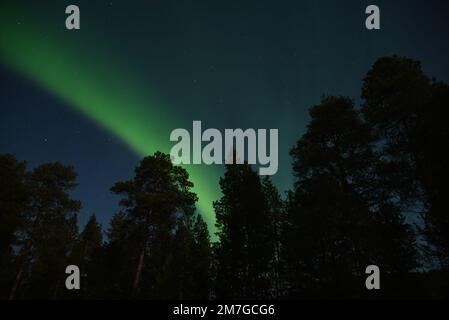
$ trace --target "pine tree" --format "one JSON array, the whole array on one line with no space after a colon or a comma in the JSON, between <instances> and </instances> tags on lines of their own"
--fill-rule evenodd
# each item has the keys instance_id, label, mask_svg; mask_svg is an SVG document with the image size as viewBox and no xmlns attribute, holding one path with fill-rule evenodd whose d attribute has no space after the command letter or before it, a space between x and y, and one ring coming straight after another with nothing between
<instances>
[{"instance_id":1,"label":"pine tree","mask_svg":"<svg viewBox=\"0 0 449 320\"><path fill-rule=\"evenodd\" d=\"M8 298L8 289L13 281L14 273L14 246L18 244L18 239L17 234L23 226L24 220L24 214L28 199L27 195L26 176L26 164L17 160L13 155L8 154L0 155L0 299L4 299Z\"/></svg>"},{"instance_id":2,"label":"pine tree","mask_svg":"<svg viewBox=\"0 0 449 320\"><path fill-rule=\"evenodd\" d=\"M271 250L272 254L270 264L270 274L272 289L271 297L276 298L280 297L284 295L285 280L284 276L285 269L283 266L285 263L282 258L282 245L283 233L285 226L286 215L285 212L285 205L278 191L271 180L269 176L265 176L262 180L262 187L265 199L268 207L270 224L269 231L270 242L272 246Z\"/></svg>"},{"instance_id":3,"label":"pine tree","mask_svg":"<svg viewBox=\"0 0 449 320\"><path fill-rule=\"evenodd\" d=\"M172 245L174 232L181 221L187 221L193 214L197 197L190 189L194 186L188 179L188 174L185 169L173 165L168 155L158 152L143 159L135 171L135 176L132 180L116 183L111 189L114 193L124 195L120 203L129 222L125 228L131 228L132 232L127 232L127 239L138 251L137 255L131 257L135 267L132 278L132 297L138 297L142 294L151 295L158 291L165 291L156 285L165 282L161 280L164 274L165 270L160 271L160 267L169 268L167 264L171 258L169 251ZM147 290L140 290L142 284ZM142 281L144 272L146 280ZM135 253L131 250L127 255ZM146 264L150 267L145 268Z\"/></svg>"},{"instance_id":4,"label":"pine tree","mask_svg":"<svg viewBox=\"0 0 449 320\"><path fill-rule=\"evenodd\" d=\"M435 249L435 253L443 266L449 266L449 207L445 198L449 196L446 185L449 178L449 170L446 165L449 154L444 146L449 138L448 119L449 85L431 80L423 73L420 62L396 56L379 58L364 79L362 93L364 99L363 112L368 124L373 130L377 140L377 146L381 151L383 159L388 162L390 169L385 176L385 182L392 186L391 190L402 205L402 211L416 216L416 212L424 218L424 233Z\"/></svg>"},{"instance_id":5,"label":"pine tree","mask_svg":"<svg viewBox=\"0 0 449 320\"><path fill-rule=\"evenodd\" d=\"M96 285L97 275L103 271L98 269L98 260L103 253L103 238L101 226L97 221L95 214L92 214L82 232L80 233L69 258L71 264L77 265L80 268L82 285L81 292L69 292L75 295L85 298L91 297L93 289Z\"/></svg>"},{"instance_id":6,"label":"pine tree","mask_svg":"<svg viewBox=\"0 0 449 320\"><path fill-rule=\"evenodd\" d=\"M211 248L209 231L207 225L201 216L202 215L196 215L192 221L192 231L194 242L194 249L192 255L192 260L193 278L195 298L200 299L207 299L211 297L212 281L212 274L211 270L212 264L212 250Z\"/></svg>"},{"instance_id":7,"label":"pine tree","mask_svg":"<svg viewBox=\"0 0 449 320\"><path fill-rule=\"evenodd\" d=\"M214 250L216 262L216 294L218 298L247 299L267 298L271 295L270 272L270 264L273 254L273 242L269 208L263 192L262 184L259 177L248 164L242 165L227 165L225 174L220 180L220 186L223 194L222 198L214 203L217 221L217 226L219 241L215 246Z\"/></svg>"},{"instance_id":8,"label":"pine tree","mask_svg":"<svg viewBox=\"0 0 449 320\"><path fill-rule=\"evenodd\" d=\"M125 212L120 211L111 218L106 234L108 240L96 261L95 270L100 272L95 272L96 285L89 291L94 298L123 299L129 298L132 287L132 280L136 269L135 259L139 254L140 247L139 246L140 240L139 235L134 233L137 228L136 221Z\"/></svg>"},{"instance_id":9,"label":"pine tree","mask_svg":"<svg viewBox=\"0 0 449 320\"><path fill-rule=\"evenodd\" d=\"M310 110L311 120L307 131L292 150L294 175L296 179L294 190L289 194L288 205L288 220L286 244L286 258L290 267L291 295L312 295L341 297L359 295L357 284L368 266L397 250L407 247L407 257L396 263L401 264L406 260L408 264L402 268L408 271L414 267L415 257L413 235L401 218L395 218L396 212L387 212L384 208L394 208L394 204L384 196L387 192L379 179L379 168L383 167L383 163L371 146L371 133L361 120L350 99L343 97L324 97L321 103ZM393 238L388 238L381 248L376 240L380 235L387 236L382 231L380 225L396 229L397 233L390 233ZM383 269L387 273L399 268L398 266L382 265ZM378 249L374 255L373 241Z\"/></svg>"},{"instance_id":10,"label":"pine tree","mask_svg":"<svg viewBox=\"0 0 449 320\"><path fill-rule=\"evenodd\" d=\"M197 214L191 217L186 221L179 221L171 245L168 256L170 258L165 260L164 268L161 268L163 282L159 286L163 291L158 294L158 297L174 299L208 299L210 295L211 284L210 279L211 255L208 230L206 225L201 216Z\"/></svg>"},{"instance_id":11,"label":"pine tree","mask_svg":"<svg viewBox=\"0 0 449 320\"><path fill-rule=\"evenodd\" d=\"M17 258L18 270L10 294L10 299L16 298L16 293L20 293L19 297L57 298L59 294L59 289L63 285L65 277L65 269L71 251L76 240L77 230L76 216L81 206L80 202L71 198L69 191L76 187L76 173L73 167L63 165L59 162L40 165L28 175L27 181L30 197L30 201L25 214L23 227L20 233L20 250Z\"/></svg>"}]
</instances>

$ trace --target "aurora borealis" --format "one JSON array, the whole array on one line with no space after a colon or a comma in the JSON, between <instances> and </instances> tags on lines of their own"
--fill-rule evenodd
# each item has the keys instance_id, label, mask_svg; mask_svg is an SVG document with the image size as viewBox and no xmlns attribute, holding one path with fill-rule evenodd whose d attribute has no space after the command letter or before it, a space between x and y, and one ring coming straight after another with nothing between
<instances>
[{"instance_id":1,"label":"aurora borealis","mask_svg":"<svg viewBox=\"0 0 449 320\"><path fill-rule=\"evenodd\" d=\"M224 2L214 1L39 1L34 2L5 0L0 3L0 65L5 72L1 76L0 152L11 152L24 159L42 160L37 151L41 149L51 153L54 159L72 164L77 168L81 182L80 189L86 188L87 179L95 180L80 194L85 217L94 210L105 226L117 205L116 198L104 196L113 181L128 178L139 159L158 150L169 154L172 144L169 140L170 132L176 128L189 128L193 120L202 120L205 127L222 128L279 128L279 172L272 178L282 193L291 185L289 150L304 131L308 119L307 110L325 94L340 94L358 98L360 81L377 57L393 53L424 61L424 68L429 74L446 81L449 73L449 43L440 28L449 18L444 1L428 7L417 1L376 1L382 9L382 30L371 34L364 29L364 10L369 1L284 1L282 5L267 1ZM187 169L199 198L198 207L213 233L214 217L212 202L220 197L218 182L224 168L220 166L188 165ZM64 26L66 5L77 3L81 8L81 30L67 31ZM15 121L28 112L33 113L21 123ZM434 16L433 22L421 18ZM49 99L52 106L42 105ZM35 120L37 114L44 124ZM119 174L112 172L118 168L122 170ZM39 89L27 90L34 85Z\"/></svg>"},{"instance_id":2,"label":"aurora borealis","mask_svg":"<svg viewBox=\"0 0 449 320\"><path fill-rule=\"evenodd\" d=\"M169 153L170 143L165 133L169 132L170 115L164 112L164 108L162 104L153 99L147 90L139 90L136 84L131 85L133 79L125 74L108 56L104 61L104 56L95 51L96 57L92 57L88 51L56 47L55 43L62 43L64 39L52 38L42 42L43 34L49 34L45 28L38 31L32 28L34 22L32 17L6 11L2 11L1 57L3 61L25 76L30 78L83 114L92 119L124 141L130 148L141 156L149 155L158 150ZM191 179L195 185L194 190L199 196L198 208L208 223L209 228L213 229L214 219L212 205L212 201L217 198L217 189L206 187L209 183L205 176L214 171L206 167L196 168L191 165L188 169ZM15 16L25 23L20 24L8 18ZM208 180L218 182L217 175L211 175ZM122 85L124 78L128 87Z\"/></svg>"}]
</instances>

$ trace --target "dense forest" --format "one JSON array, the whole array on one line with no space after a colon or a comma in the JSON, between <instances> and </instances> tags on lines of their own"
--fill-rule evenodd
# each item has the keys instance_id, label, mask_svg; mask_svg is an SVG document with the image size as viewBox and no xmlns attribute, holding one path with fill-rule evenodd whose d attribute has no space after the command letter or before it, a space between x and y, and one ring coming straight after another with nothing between
<instances>
[{"instance_id":1,"label":"dense forest","mask_svg":"<svg viewBox=\"0 0 449 320\"><path fill-rule=\"evenodd\" d=\"M211 241L207 226L195 208L197 197L192 191L193 185L186 170L172 164L168 155L158 152L143 159L136 167L134 177L111 186L111 191L120 196L120 211L113 215L108 226L104 230L93 214L82 230L77 227L77 215L82 205L70 195L76 185L76 168L58 162L45 164L29 169L26 163L9 154L0 154L0 299L198 299L399 298L449 298L449 190L446 186L449 176L447 144L449 140L449 85L427 77L419 62L396 56L377 59L361 85L361 104L356 106L351 98L339 96L324 96L319 104L310 108L310 121L304 134L291 149L293 187L284 195L280 194L269 177L260 177L250 165L227 165L220 182L222 197L214 202L218 241ZM382 290L369 291L365 287L365 267L373 264L380 267ZM81 273L81 290L65 289L65 267L71 264L79 266Z\"/></svg>"}]
</instances>

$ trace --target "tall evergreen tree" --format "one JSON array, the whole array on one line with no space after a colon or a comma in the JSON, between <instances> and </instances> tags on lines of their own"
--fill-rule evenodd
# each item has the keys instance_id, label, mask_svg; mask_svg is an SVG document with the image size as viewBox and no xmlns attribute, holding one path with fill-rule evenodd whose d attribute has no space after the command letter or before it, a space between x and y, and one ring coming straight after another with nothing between
<instances>
[{"instance_id":1,"label":"tall evergreen tree","mask_svg":"<svg viewBox=\"0 0 449 320\"><path fill-rule=\"evenodd\" d=\"M131 232L126 232L127 239L137 251L130 250L126 256L135 267L132 278L132 296L139 297L151 295L164 291L162 277L169 267L170 249L173 243L173 237L181 224L188 221L193 214L197 197L190 189L194 186L188 179L188 174L186 170L172 164L168 155L158 152L143 159L135 171L135 176L132 180L116 183L111 189L114 193L124 195L120 203L124 207L125 219L129 222L122 228L122 232L131 227ZM145 272L145 281L141 280ZM109 233L116 233L114 229Z\"/></svg>"},{"instance_id":2,"label":"tall evergreen tree","mask_svg":"<svg viewBox=\"0 0 449 320\"><path fill-rule=\"evenodd\" d=\"M373 130L384 160L389 163L388 180L385 174L385 181L394 187L394 193L403 206L402 211L414 213L419 212L424 218L426 236L436 248L436 253L443 265L449 266L449 206L445 198L449 196L446 185L449 178L449 170L446 165L449 154L444 146L449 138L449 129L447 125L449 118L449 86L443 83L432 81L423 73L420 62L395 56L378 59L363 81L362 95L364 99L363 112L368 124Z\"/></svg>"},{"instance_id":3,"label":"tall evergreen tree","mask_svg":"<svg viewBox=\"0 0 449 320\"><path fill-rule=\"evenodd\" d=\"M139 254L139 235L133 232L138 228L135 219L122 211L113 215L106 233L108 241L100 255L95 270L102 270L95 273L98 285L95 285L91 292L94 297L113 299L124 299L129 298L132 287L132 281L136 268L135 259Z\"/></svg>"},{"instance_id":4,"label":"tall evergreen tree","mask_svg":"<svg viewBox=\"0 0 449 320\"><path fill-rule=\"evenodd\" d=\"M29 174L27 181L30 197L30 201L25 214L23 227L20 233L20 249L17 258L18 269L10 294L10 298L23 297L56 298L59 294L60 287L64 285L65 271L69 256L75 242L77 233L76 216L81 206L80 202L71 198L69 191L76 187L76 173L73 167L63 165L57 162L40 165Z\"/></svg>"},{"instance_id":5,"label":"tall evergreen tree","mask_svg":"<svg viewBox=\"0 0 449 320\"><path fill-rule=\"evenodd\" d=\"M394 206L387 198L383 198L384 191L375 187L379 185L377 172L382 165L377 155L372 149L370 132L361 120L350 99L342 97L325 97L320 104L311 108L310 113L312 119L307 131L292 150L294 175L296 179L294 189L289 195L288 204L288 223L286 235L286 258L290 267L291 293L295 296L307 293L308 296L312 294L343 297L358 295L359 281L367 266L379 260L379 256L390 255L389 252L413 245L413 238L408 226L400 219L391 218L382 220L380 217L386 213L384 208ZM374 224L379 220L402 232L389 234L397 239L389 238L384 246L377 251L378 256L372 255L373 240L379 238L381 229L374 230ZM407 271L414 267L414 253L413 246L407 252L410 256L405 267ZM389 272L393 270L384 265L384 271ZM403 264L405 260L395 262Z\"/></svg>"},{"instance_id":6,"label":"tall evergreen tree","mask_svg":"<svg viewBox=\"0 0 449 320\"><path fill-rule=\"evenodd\" d=\"M201 216L202 215L198 215L193 219L192 231L195 249L192 258L193 262L194 278L196 298L203 299L207 299L211 297L212 283L212 258L213 260L209 231L207 225Z\"/></svg>"},{"instance_id":7,"label":"tall evergreen tree","mask_svg":"<svg viewBox=\"0 0 449 320\"><path fill-rule=\"evenodd\" d=\"M165 263L161 276L158 280L162 281L159 286L163 291L158 295L161 297L176 299L209 299L211 287L210 278L211 256L208 232L207 227L200 215L194 215L187 221L179 221L170 247L167 254L168 258Z\"/></svg>"},{"instance_id":8,"label":"tall evergreen tree","mask_svg":"<svg viewBox=\"0 0 449 320\"><path fill-rule=\"evenodd\" d=\"M268 221L270 222L269 235L270 242L272 246L271 251L272 252L270 264L270 274L272 290L271 296L274 298L280 297L284 295L285 279L284 275L285 271L285 262L282 258L282 246L283 232L285 228L285 222L286 218L284 201L282 200L280 195L269 176L265 176L262 180L262 188L265 199L267 203L269 215Z\"/></svg>"},{"instance_id":9,"label":"tall evergreen tree","mask_svg":"<svg viewBox=\"0 0 449 320\"><path fill-rule=\"evenodd\" d=\"M214 203L216 215L219 241L214 248L216 263L216 294L218 298L228 298L237 299L246 298L253 299L269 297L271 293L270 274L270 264L273 254L273 239L272 224L270 220L270 214L260 178L248 164L241 165L227 165L225 174L220 180L220 185L223 197Z\"/></svg>"},{"instance_id":10,"label":"tall evergreen tree","mask_svg":"<svg viewBox=\"0 0 449 320\"><path fill-rule=\"evenodd\" d=\"M82 232L80 233L69 258L70 263L76 265L80 268L82 286L80 292L69 292L76 296L86 298L92 297L93 288L96 286L98 273L102 272L102 270L98 270L98 261L102 254L103 246L103 238L101 226L97 221L95 214L92 214Z\"/></svg>"},{"instance_id":11,"label":"tall evergreen tree","mask_svg":"<svg viewBox=\"0 0 449 320\"><path fill-rule=\"evenodd\" d=\"M23 226L24 220L24 215L28 199L27 194L28 194L26 182L26 164L17 160L13 155L8 154L0 155L0 299L6 299L9 294L8 290L11 286L14 275L14 246L18 244L17 234Z\"/></svg>"}]
</instances>

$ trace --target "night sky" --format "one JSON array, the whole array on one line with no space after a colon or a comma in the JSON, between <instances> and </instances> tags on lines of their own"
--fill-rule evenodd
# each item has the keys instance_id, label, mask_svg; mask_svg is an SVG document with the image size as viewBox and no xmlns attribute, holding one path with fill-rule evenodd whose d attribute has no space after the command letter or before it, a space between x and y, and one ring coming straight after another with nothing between
<instances>
[{"instance_id":1,"label":"night sky","mask_svg":"<svg viewBox=\"0 0 449 320\"><path fill-rule=\"evenodd\" d=\"M282 193L292 184L289 150L305 130L308 120L308 108L318 103L323 94L348 95L360 103L360 88L362 80L374 61L381 56L396 54L422 61L424 72L437 79L449 82L449 4L444 1L194 1L2 1L0 7L0 153L14 153L19 159L28 161L30 168L44 162L60 161L74 165L78 173L79 186L73 196L84 203L79 221L82 226L94 212L105 227L118 208L117 199L108 189L117 181L131 178L135 167L141 158L158 150L168 153L173 143L169 141L170 132L177 128L191 129L193 120L201 120L204 128L254 128L279 128L279 172L272 178ZM210 226L215 222L210 203L220 197L218 182L223 166L192 166L187 166L199 198L198 208ZM368 31L365 27L365 8L370 4L379 5L381 12L381 31ZM71 31L65 29L65 7L70 4L78 5L81 12L81 30Z\"/></svg>"}]
</instances>

